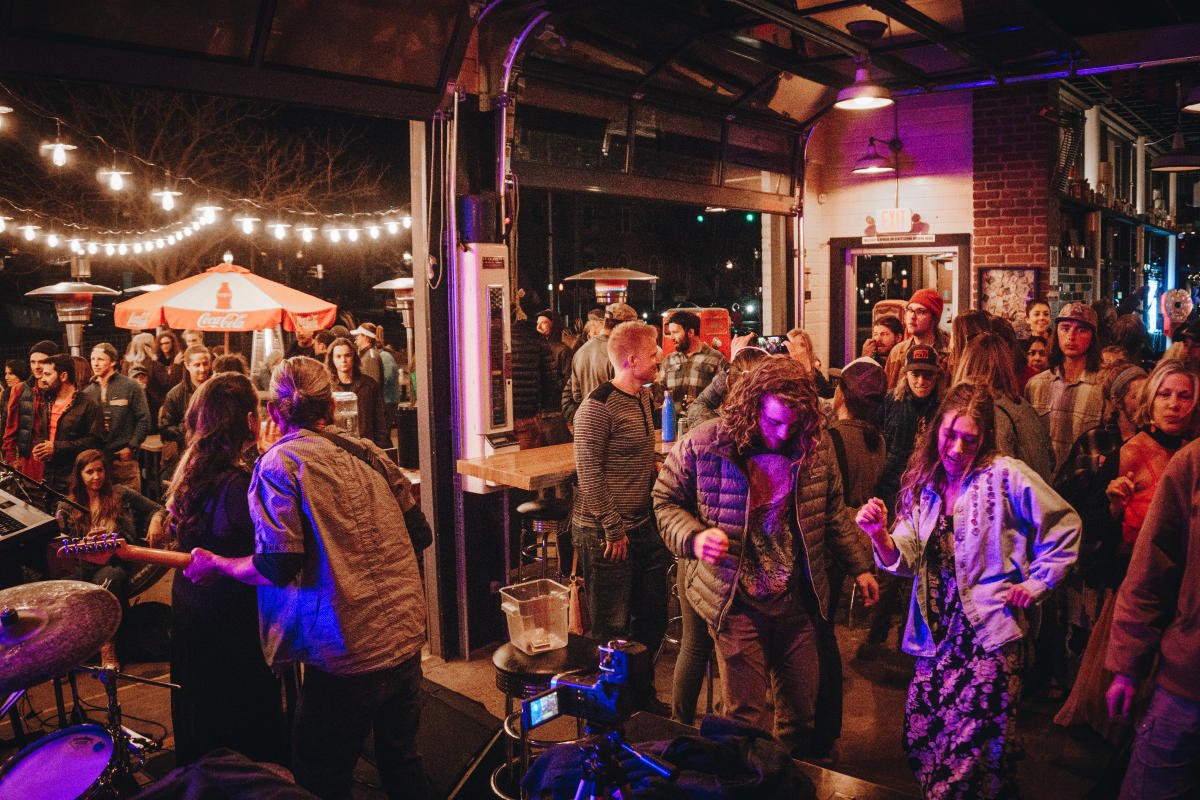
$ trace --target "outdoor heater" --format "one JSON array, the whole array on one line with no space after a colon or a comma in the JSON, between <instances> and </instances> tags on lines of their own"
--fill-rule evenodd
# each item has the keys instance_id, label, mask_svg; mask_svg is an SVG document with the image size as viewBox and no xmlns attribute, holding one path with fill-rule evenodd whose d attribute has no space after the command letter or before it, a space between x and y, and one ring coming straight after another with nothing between
<instances>
[{"instance_id":1,"label":"outdoor heater","mask_svg":"<svg viewBox=\"0 0 1200 800\"><path fill-rule=\"evenodd\" d=\"M628 292L628 285L630 281L648 281L654 283L658 280L656 276L630 269L622 268L597 268L589 270L564 278L565 281L584 280L594 280L596 299L599 304L606 305L617 302L627 302Z\"/></svg>"},{"instance_id":2,"label":"outdoor heater","mask_svg":"<svg viewBox=\"0 0 1200 800\"><path fill-rule=\"evenodd\" d=\"M414 367L413 332L414 324L413 320L414 306L414 283L412 277L399 277L376 284L372 288L376 290L387 291L391 293L385 304L387 308L396 310L400 314L401 323L405 330L406 356L406 363L405 372L410 374ZM409 382L402 380L402 386ZM404 394L408 395L409 391L405 389Z\"/></svg>"},{"instance_id":3,"label":"outdoor heater","mask_svg":"<svg viewBox=\"0 0 1200 800\"><path fill-rule=\"evenodd\" d=\"M59 322L65 323L68 346L72 355L82 356L82 333L84 324L90 319L93 295L117 295L121 293L105 286L75 281L66 281L43 287L27 292L25 296L50 299L54 302Z\"/></svg>"}]
</instances>

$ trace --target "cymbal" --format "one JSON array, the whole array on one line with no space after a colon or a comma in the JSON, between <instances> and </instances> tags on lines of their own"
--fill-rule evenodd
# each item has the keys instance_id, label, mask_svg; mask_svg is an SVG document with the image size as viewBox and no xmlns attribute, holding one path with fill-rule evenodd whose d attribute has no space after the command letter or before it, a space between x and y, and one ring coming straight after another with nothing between
<instances>
[{"instance_id":1,"label":"cymbal","mask_svg":"<svg viewBox=\"0 0 1200 800\"><path fill-rule=\"evenodd\" d=\"M96 651L115 634L120 622L121 610L117 598L102 587L88 582L69 580L56 580L25 584L0 591L0 697L60 675Z\"/></svg>"}]
</instances>

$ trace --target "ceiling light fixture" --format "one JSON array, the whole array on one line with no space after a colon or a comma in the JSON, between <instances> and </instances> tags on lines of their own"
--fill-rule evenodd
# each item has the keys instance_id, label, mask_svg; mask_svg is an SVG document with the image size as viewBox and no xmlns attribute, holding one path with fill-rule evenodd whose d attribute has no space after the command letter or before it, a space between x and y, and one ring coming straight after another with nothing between
<instances>
[{"instance_id":1,"label":"ceiling light fixture","mask_svg":"<svg viewBox=\"0 0 1200 800\"><path fill-rule=\"evenodd\" d=\"M862 54L855 57L856 66L853 84L840 90L833 107L845 110L868 110L886 107L893 103L889 90L885 87L871 80L868 70L870 60L868 51L864 50ZM848 23L846 27L851 36L864 41L869 45L879 39L887 29L887 24L878 20L858 20Z\"/></svg>"},{"instance_id":2,"label":"ceiling light fixture","mask_svg":"<svg viewBox=\"0 0 1200 800\"><path fill-rule=\"evenodd\" d=\"M1177 127L1172 139L1172 146L1169 151L1154 158L1151 163L1150 171L1171 173L1200 171L1200 155L1188 152L1182 130L1182 114L1177 110ZM1177 109L1181 109L1183 105L1181 81L1176 81L1177 95Z\"/></svg>"},{"instance_id":3,"label":"ceiling light fixture","mask_svg":"<svg viewBox=\"0 0 1200 800\"><path fill-rule=\"evenodd\" d=\"M1200 83L1191 89L1183 106L1182 110L1187 112L1200 113Z\"/></svg>"},{"instance_id":4,"label":"ceiling light fixture","mask_svg":"<svg viewBox=\"0 0 1200 800\"><path fill-rule=\"evenodd\" d=\"M868 151L862 158L858 159L852 172L856 174L874 174L895 171L892 160L878 153L875 143L883 141L874 137L870 137Z\"/></svg>"}]
</instances>

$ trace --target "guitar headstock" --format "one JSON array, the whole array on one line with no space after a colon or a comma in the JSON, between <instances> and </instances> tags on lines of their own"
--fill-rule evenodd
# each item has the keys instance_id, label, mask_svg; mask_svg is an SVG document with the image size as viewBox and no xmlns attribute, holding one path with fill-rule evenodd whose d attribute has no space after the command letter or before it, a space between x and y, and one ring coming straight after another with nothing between
<instances>
[{"instance_id":1,"label":"guitar headstock","mask_svg":"<svg viewBox=\"0 0 1200 800\"><path fill-rule=\"evenodd\" d=\"M110 556L126 544L125 540L115 533L93 533L82 537L67 539L58 549L56 554L60 557L73 556L97 563L104 564Z\"/></svg>"}]
</instances>

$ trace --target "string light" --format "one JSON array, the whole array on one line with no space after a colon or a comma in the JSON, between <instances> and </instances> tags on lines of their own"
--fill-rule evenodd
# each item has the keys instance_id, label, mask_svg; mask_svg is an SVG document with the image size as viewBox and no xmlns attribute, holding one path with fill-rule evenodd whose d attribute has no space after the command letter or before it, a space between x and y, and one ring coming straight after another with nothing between
<instances>
[{"instance_id":1,"label":"string light","mask_svg":"<svg viewBox=\"0 0 1200 800\"><path fill-rule=\"evenodd\" d=\"M94 255L99 252L99 246L97 242L92 241L87 243L87 251L89 255Z\"/></svg>"},{"instance_id":2,"label":"string light","mask_svg":"<svg viewBox=\"0 0 1200 800\"><path fill-rule=\"evenodd\" d=\"M105 254L110 257L115 255L116 250L116 246L111 243L106 243L104 248L105 250Z\"/></svg>"},{"instance_id":3,"label":"string light","mask_svg":"<svg viewBox=\"0 0 1200 800\"><path fill-rule=\"evenodd\" d=\"M276 239L281 240L285 238L287 230L290 226L289 224L278 222L274 222L269 225L273 232Z\"/></svg>"},{"instance_id":4,"label":"string light","mask_svg":"<svg viewBox=\"0 0 1200 800\"><path fill-rule=\"evenodd\" d=\"M4 115L8 114L13 112L13 108L5 105L0 105L0 129L4 128L3 127L3 123Z\"/></svg>"},{"instance_id":5,"label":"string light","mask_svg":"<svg viewBox=\"0 0 1200 800\"><path fill-rule=\"evenodd\" d=\"M201 221L205 224L213 224L216 220L216 213L223 210L221 206L206 204L196 208L197 215L198 213Z\"/></svg>"},{"instance_id":6,"label":"string light","mask_svg":"<svg viewBox=\"0 0 1200 800\"><path fill-rule=\"evenodd\" d=\"M141 242L135 242L132 247L134 254L140 254L143 250L143 246Z\"/></svg>"},{"instance_id":7,"label":"string light","mask_svg":"<svg viewBox=\"0 0 1200 800\"><path fill-rule=\"evenodd\" d=\"M366 225L366 229L371 239L378 239L380 236L380 226L374 224Z\"/></svg>"},{"instance_id":8,"label":"string light","mask_svg":"<svg viewBox=\"0 0 1200 800\"><path fill-rule=\"evenodd\" d=\"M43 150L51 150L51 162L57 167L61 167L65 165L67 160L67 151L77 149L75 145L64 143L57 139L52 143L43 143L39 148Z\"/></svg>"},{"instance_id":9,"label":"string light","mask_svg":"<svg viewBox=\"0 0 1200 800\"><path fill-rule=\"evenodd\" d=\"M22 229L25 240L30 241L34 241L36 237L36 231L40 229L40 226L29 224L20 226L20 231Z\"/></svg>"},{"instance_id":10,"label":"string light","mask_svg":"<svg viewBox=\"0 0 1200 800\"><path fill-rule=\"evenodd\" d=\"M358 240L359 236L359 232L358 228L352 228L347 229L346 233L349 241L354 242Z\"/></svg>"},{"instance_id":11,"label":"string light","mask_svg":"<svg viewBox=\"0 0 1200 800\"><path fill-rule=\"evenodd\" d=\"M129 250L127 243L122 242L118 245L117 250L118 254L122 256L126 255Z\"/></svg>"},{"instance_id":12,"label":"string light","mask_svg":"<svg viewBox=\"0 0 1200 800\"><path fill-rule=\"evenodd\" d=\"M0 215L0 232L3 232L5 229L8 221L12 219L11 217Z\"/></svg>"},{"instance_id":13,"label":"string light","mask_svg":"<svg viewBox=\"0 0 1200 800\"><path fill-rule=\"evenodd\" d=\"M406 229L411 229L412 225L412 220L411 216L405 215L402 220L403 227Z\"/></svg>"},{"instance_id":14,"label":"string light","mask_svg":"<svg viewBox=\"0 0 1200 800\"><path fill-rule=\"evenodd\" d=\"M109 170L100 170L98 174L101 181L107 180L109 188L114 191L121 191L125 185L124 176L132 173L128 171L117 170L115 166Z\"/></svg>"},{"instance_id":15,"label":"string light","mask_svg":"<svg viewBox=\"0 0 1200 800\"><path fill-rule=\"evenodd\" d=\"M169 212L175 208L175 197L181 196L182 192L165 189L155 191L151 193L151 197L156 197L160 199L162 209Z\"/></svg>"},{"instance_id":16,"label":"string light","mask_svg":"<svg viewBox=\"0 0 1200 800\"><path fill-rule=\"evenodd\" d=\"M329 237L332 242L336 243L340 242L341 238L341 231L336 228L331 228L329 232Z\"/></svg>"},{"instance_id":17,"label":"string light","mask_svg":"<svg viewBox=\"0 0 1200 800\"><path fill-rule=\"evenodd\" d=\"M241 223L243 234L249 235L253 233L255 223L259 221L259 217L243 216L242 217L238 217L233 221Z\"/></svg>"},{"instance_id":18,"label":"string light","mask_svg":"<svg viewBox=\"0 0 1200 800\"><path fill-rule=\"evenodd\" d=\"M386 227L389 234L396 235L399 230L399 224L394 220L389 219L386 223Z\"/></svg>"},{"instance_id":19,"label":"string light","mask_svg":"<svg viewBox=\"0 0 1200 800\"><path fill-rule=\"evenodd\" d=\"M297 229L300 231L302 240L307 243L312 243L314 236L315 228L311 226L302 226Z\"/></svg>"},{"instance_id":20,"label":"string light","mask_svg":"<svg viewBox=\"0 0 1200 800\"><path fill-rule=\"evenodd\" d=\"M46 242L49 247L54 248L58 246L60 240L58 235L53 233L49 233L46 238Z\"/></svg>"}]
</instances>

